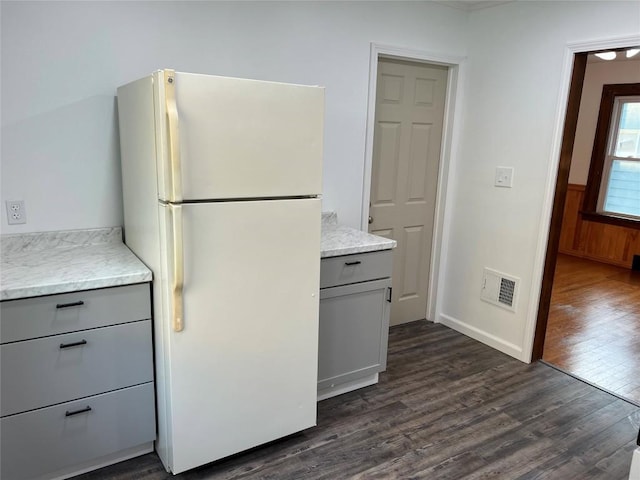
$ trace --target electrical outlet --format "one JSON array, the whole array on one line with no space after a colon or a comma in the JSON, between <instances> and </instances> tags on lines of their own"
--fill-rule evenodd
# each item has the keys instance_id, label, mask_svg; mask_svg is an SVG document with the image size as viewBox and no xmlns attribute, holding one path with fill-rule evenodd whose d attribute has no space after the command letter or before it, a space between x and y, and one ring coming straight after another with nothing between
<instances>
[{"instance_id":1,"label":"electrical outlet","mask_svg":"<svg viewBox=\"0 0 640 480\"><path fill-rule=\"evenodd\" d=\"M9 225L20 224L26 224L26 213L24 201L20 200L16 200L12 201L7 200L6 203L7 216L7 220Z\"/></svg>"}]
</instances>

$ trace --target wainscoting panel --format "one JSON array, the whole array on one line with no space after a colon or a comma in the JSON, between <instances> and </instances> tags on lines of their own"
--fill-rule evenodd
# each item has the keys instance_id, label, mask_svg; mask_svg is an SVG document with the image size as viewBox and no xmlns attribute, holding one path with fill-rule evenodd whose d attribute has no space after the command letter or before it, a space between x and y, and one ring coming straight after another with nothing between
<instances>
[{"instance_id":1,"label":"wainscoting panel","mask_svg":"<svg viewBox=\"0 0 640 480\"><path fill-rule=\"evenodd\" d=\"M585 185L569 184L566 197L562 229L560 239L559 252L570 255L576 256L623 267L630 268L634 254L640 255L640 230L619 226L585 220L581 216L580 211L582 207Z\"/></svg>"}]
</instances>

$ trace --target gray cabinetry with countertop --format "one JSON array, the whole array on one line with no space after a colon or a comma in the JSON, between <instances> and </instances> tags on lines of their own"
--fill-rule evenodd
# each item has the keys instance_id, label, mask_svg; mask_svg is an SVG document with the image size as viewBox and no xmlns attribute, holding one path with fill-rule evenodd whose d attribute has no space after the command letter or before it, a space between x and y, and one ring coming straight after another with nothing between
<instances>
[{"instance_id":1,"label":"gray cabinetry with countertop","mask_svg":"<svg viewBox=\"0 0 640 480\"><path fill-rule=\"evenodd\" d=\"M103 244L98 241L102 236L93 231L88 237L74 231L71 237L91 240L69 246L69 236L30 234L23 239L3 238L2 301L0 305L0 366L1 374L0 431L1 477L11 480L65 478L111 463L152 451L155 438L155 413L150 288L151 274L124 245L116 243L117 234L109 234L112 239ZM58 239L63 246L50 245ZM32 248L43 241L44 248Z\"/></svg>"},{"instance_id":2,"label":"gray cabinetry with countertop","mask_svg":"<svg viewBox=\"0 0 640 480\"><path fill-rule=\"evenodd\" d=\"M321 264L318 381L318 401L377 383L379 373L386 369L386 364L391 291L392 251L394 241L346 227L331 224L323 226L323 247Z\"/></svg>"}]
</instances>

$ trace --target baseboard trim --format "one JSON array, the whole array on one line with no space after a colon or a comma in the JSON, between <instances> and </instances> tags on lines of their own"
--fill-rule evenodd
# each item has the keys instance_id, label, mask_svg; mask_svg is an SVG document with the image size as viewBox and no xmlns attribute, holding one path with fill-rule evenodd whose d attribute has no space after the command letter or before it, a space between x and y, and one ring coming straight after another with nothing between
<instances>
[{"instance_id":1,"label":"baseboard trim","mask_svg":"<svg viewBox=\"0 0 640 480\"><path fill-rule=\"evenodd\" d=\"M376 373L368 375L362 378L355 379L333 387L329 387L319 391L317 397L317 402L339 395L358 389L366 387L378 383L379 375L376 371Z\"/></svg>"},{"instance_id":2,"label":"baseboard trim","mask_svg":"<svg viewBox=\"0 0 640 480\"><path fill-rule=\"evenodd\" d=\"M572 250L561 248L560 247L558 253L574 257L597 262L628 269L633 269L632 265L633 259L627 260L617 260L599 256L593 255L577 250Z\"/></svg>"},{"instance_id":3,"label":"baseboard trim","mask_svg":"<svg viewBox=\"0 0 640 480\"><path fill-rule=\"evenodd\" d=\"M40 478L44 479L62 480L95 470L139 456L153 452L154 448L154 443L152 441L138 446L133 447L111 454L101 457L48 474Z\"/></svg>"},{"instance_id":4,"label":"baseboard trim","mask_svg":"<svg viewBox=\"0 0 640 480\"><path fill-rule=\"evenodd\" d=\"M520 347L468 324L462 321L445 314L440 314L439 319L442 324L478 341L498 350L523 362L529 363L529 359L524 358L522 346Z\"/></svg>"}]
</instances>

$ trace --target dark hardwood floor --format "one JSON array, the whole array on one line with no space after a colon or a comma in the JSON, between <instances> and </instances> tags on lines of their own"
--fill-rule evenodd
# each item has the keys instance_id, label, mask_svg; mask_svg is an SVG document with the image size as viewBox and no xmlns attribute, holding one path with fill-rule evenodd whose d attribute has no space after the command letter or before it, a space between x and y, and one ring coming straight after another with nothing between
<instances>
[{"instance_id":1,"label":"dark hardwood floor","mask_svg":"<svg viewBox=\"0 0 640 480\"><path fill-rule=\"evenodd\" d=\"M390 328L388 371L381 375L379 384L320 402L318 406L318 426L284 439L174 477L181 479L437 479L582 479L627 479L640 421L640 408L541 363L527 365L438 324L420 321ZM128 479L155 480L169 478L155 454L150 454L77 477L84 480L97 479L123 480Z\"/></svg>"},{"instance_id":2,"label":"dark hardwood floor","mask_svg":"<svg viewBox=\"0 0 640 480\"><path fill-rule=\"evenodd\" d=\"M640 405L640 273L626 269L597 262L561 254L558 258L554 280L543 355L543 359L563 370Z\"/></svg>"}]
</instances>

